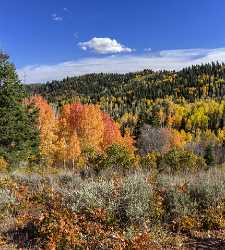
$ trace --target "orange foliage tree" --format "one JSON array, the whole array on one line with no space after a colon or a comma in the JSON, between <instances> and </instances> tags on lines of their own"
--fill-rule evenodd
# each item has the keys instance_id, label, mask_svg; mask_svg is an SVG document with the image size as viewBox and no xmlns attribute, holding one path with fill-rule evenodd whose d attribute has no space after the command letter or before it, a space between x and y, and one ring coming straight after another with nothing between
<instances>
[{"instance_id":1,"label":"orange foliage tree","mask_svg":"<svg viewBox=\"0 0 225 250\"><path fill-rule=\"evenodd\" d=\"M84 146L90 146L98 150L105 150L109 146L113 144L122 144L126 146L133 147L133 142L132 138L127 131L125 134L125 137L122 137L119 127L112 119L108 114L101 111L99 106L95 105L83 105L79 103L74 103L76 104L65 105L62 112L62 115L67 122L66 122L69 127L69 129L76 132L79 139L83 147Z\"/></svg>"},{"instance_id":2,"label":"orange foliage tree","mask_svg":"<svg viewBox=\"0 0 225 250\"><path fill-rule=\"evenodd\" d=\"M119 126L118 125L108 114L103 112L102 114L104 126L103 141L102 147L105 149L109 146L113 144L120 144L126 147L129 151L133 151L134 149L133 144L134 146L134 141L131 135L130 136L130 131L127 129L125 132L124 137L122 137Z\"/></svg>"},{"instance_id":3,"label":"orange foliage tree","mask_svg":"<svg viewBox=\"0 0 225 250\"><path fill-rule=\"evenodd\" d=\"M103 128L104 128L101 111L99 107L95 105L83 105L79 103L73 103L75 104L65 105L63 108L62 112L62 116L65 121L65 123L67 127L67 131L71 131L77 135L81 144L82 148L89 146L93 147L94 149L99 150L103 140Z\"/></svg>"},{"instance_id":4,"label":"orange foliage tree","mask_svg":"<svg viewBox=\"0 0 225 250\"><path fill-rule=\"evenodd\" d=\"M106 148L109 146L114 143L122 144L123 140L122 136L121 135L120 130L118 126L107 113L102 113L102 117L104 125L103 138L102 146L104 150Z\"/></svg>"},{"instance_id":5,"label":"orange foliage tree","mask_svg":"<svg viewBox=\"0 0 225 250\"><path fill-rule=\"evenodd\" d=\"M64 105L61 112L57 118L52 108L42 96L34 96L29 99L29 103L32 103L39 108L39 124L38 124L40 131L40 150L42 157L49 161L48 163L58 162L59 163L63 162L64 167L69 161L74 167L76 159L78 159L81 154L81 150L85 150L90 147L98 152L102 152L108 147L113 144L120 144L125 146L129 149L133 149L133 140L128 131L126 131L125 136L122 137L119 126L112 119L109 115L101 111L99 105L91 105L76 103Z\"/></svg>"},{"instance_id":6,"label":"orange foliage tree","mask_svg":"<svg viewBox=\"0 0 225 250\"><path fill-rule=\"evenodd\" d=\"M63 162L64 167L66 166L66 162L67 163L73 162L72 163L73 168L75 165L75 160L80 156L81 152L79 139L78 139L76 131L71 128L70 125L69 121L70 115L70 107L69 105L65 105L60 115L57 120L57 128L56 135L57 133L56 152L55 159L60 162Z\"/></svg>"},{"instance_id":7,"label":"orange foliage tree","mask_svg":"<svg viewBox=\"0 0 225 250\"><path fill-rule=\"evenodd\" d=\"M55 145L57 138L56 134L57 124L54 112L52 108L44 98L40 96L34 96L27 100L27 102L35 105L39 110L38 129L39 127L40 133L40 153L43 159L45 159L49 164L53 162L55 152L56 148Z\"/></svg>"}]
</instances>

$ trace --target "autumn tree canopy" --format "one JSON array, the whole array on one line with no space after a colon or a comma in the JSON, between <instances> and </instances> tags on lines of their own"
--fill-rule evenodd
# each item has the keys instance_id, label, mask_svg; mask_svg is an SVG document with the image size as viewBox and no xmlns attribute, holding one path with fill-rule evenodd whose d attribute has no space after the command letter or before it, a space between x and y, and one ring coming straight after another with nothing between
<instances>
[{"instance_id":1,"label":"autumn tree canopy","mask_svg":"<svg viewBox=\"0 0 225 250\"><path fill-rule=\"evenodd\" d=\"M83 105L80 103L67 104L63 106L60 113L56 115L52 108L42 96L34 96L29 99L28 103L32 103L38 107L39 111L38 127L40 131L40 150L42 157L51 163L56 162L61 162L64 166L70 162L74 166L75 162L81 154L82 150L86 150L87 148L91 148L100 153L113 144L120 144L130 149L133 147L133 139L127 132L123 138L122 136L119 127L110 117L109 115L101 111L100 107L97 105Z\"/></svg>"}]
</instances>

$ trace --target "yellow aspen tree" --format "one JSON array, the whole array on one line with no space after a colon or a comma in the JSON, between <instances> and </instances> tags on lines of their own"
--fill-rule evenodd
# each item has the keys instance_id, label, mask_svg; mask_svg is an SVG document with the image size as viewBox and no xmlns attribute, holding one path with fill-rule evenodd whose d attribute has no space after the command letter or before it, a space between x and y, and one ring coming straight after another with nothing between
<instances>
[{"instance_id":1,"label":"yellow aspen tree","mask_svg":"<svg viewBox=\"0 0 225 250\"><path fill-rule=\"evenodd\" d=\"M75 165L75 161L80 155L81 154L80 143L79 141L76 133L74 133L69 139L67 146L67 160L71 160L72 162L72 166L74 170Z\"/></svg>"},{"instance_id":2,"label":"yellow aspen tree","mask_svg":"<svg viewBox=\"0 0 225 250\"><path fill-rule=\"evenodd\" d=\"M82 147L85 147L90 146L97 150L100 150L101 145L103 141L103 132L104 126L102 117L102 113L98 105L83 105L79 103L75 103L77 104L71 104L70 109L69 123L71 128L75 130L80 141Z\"/></svg>"},{"instance_id":3,"label":"yellow aspen tree","mask_svg":"<svg viewBox=\"0 0 225 250\"><path fill-rule=\"evenodd\" d=\"M65 138L61 137L63 138L59 138L56 143L56 149L55 160L57 160L59 162L63 162L63 166L64 168L66 167L67 153L67 147L66 143Z\"/></svg>"},{"instance_id":4,"label":"yellow aspen tree","mask_svg":"<svg viewBox=\"0 0 225 250\"><path fill-rule=\"evenodd\" d=\"M28 103L32 103L33 104L39 109L38 126L38 127L40 131L40 153L42 157L47 163L51 165L53 163L55 151L55 144L57 140L56 131L57 127L57 123L56 118L54 112L52 108L45 99L41 96L32 96L28 101Z\"/></svg>"}]
</instances>

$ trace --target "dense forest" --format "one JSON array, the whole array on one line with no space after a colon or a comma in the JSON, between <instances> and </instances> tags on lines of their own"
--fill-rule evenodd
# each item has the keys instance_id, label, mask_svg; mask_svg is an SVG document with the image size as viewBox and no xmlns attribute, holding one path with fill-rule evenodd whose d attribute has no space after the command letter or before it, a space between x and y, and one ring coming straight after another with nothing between
<instances>
[{"instance_id":1,"label":"dense forest","mask_svg":"<svg viewBox=\"0 0 225 250\"><path fill-rule=\"evenodd\" d=\"M225 65L217 63L210 63L212 64L198 65L186 68L178 72L163 71L155 72L151 70L145 70L141 72L122 74L91 74L78 77L65 78L61 81L56 81L48 82L45 84L38 84L28 85L27 88L31 93L36 94L38 93L44 95L50 102L70 100L76 96L85 97L87 102L100 102L102 97L109 98L109 102L112 97L118 98L122 102L127 103L128 107L133 105L138 107L138 101L145 99L150 99L154 100L158 98L165 98L166 96L170 96L175 100L183 98L189 101L193 101L197 99L210 97L221 99L224 95L225 89L224 85L225 73Z\"/></svg>"},{"instance_id":2,"label":"dense forest","mask_svg":"<svg viewBox=\"0 0 225 250\"><path fill-rule=\"evenodd\" d=\"M0 54L0 249L49 249L53 250L82 249L154 250L161 249L208 249L211 245L217 249L224 249L225 207L225 103L224 95L225 64L214 63L187 68L177 72L164 71L156 72L149 70L121 75L117 74L94 74L69 78L44 84L23 85L19 80L14 66L5 53Z\"/></svg>"},{"instance_id":3,"label":"dense forest","mask_svg":"<svg viewBox=\"0 0 225 250\"><path fill-rule=\"evenodd\" d=\"M173 71L163 71L155 72L151 70L145 70L140 72L125 74L93 74L76 77L67 78L60 81L54 81L43 84L26 85L25 87L30 95L41 95L52 104L56 112L60 112L61 107L66 103L80 102L84 104L92 104L99 105L102 111L107 112L119 125L123 135L127 128L137 140L144 125L147 124L153 127L164 128L170 128L185 141L184 143L196 153L204 155L204 150L213 147L215 156L220 163L224 161L224 157L223 147L225 140L225 104L224 100L225 88L225 65L217 63L210 63L212 64L198 65L187 68L177 72Z\"/></svg>"}]
</instances>

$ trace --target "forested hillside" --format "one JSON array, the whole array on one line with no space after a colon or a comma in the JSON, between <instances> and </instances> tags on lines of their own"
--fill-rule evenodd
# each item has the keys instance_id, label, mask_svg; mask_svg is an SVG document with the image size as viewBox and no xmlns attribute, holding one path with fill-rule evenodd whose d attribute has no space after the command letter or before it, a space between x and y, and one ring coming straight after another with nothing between
<instances>
[{"instance_id":1,"label":"forested hillside","mask_svg":"<svg viewBox=\"0 0 225 250\"><path fill-rule=\"evenodd\" d=\"M54 81L43 84L29 85L27 87L30 93L43 95L51 102L68 100L76 96L86 97L86 101L99 102L103 96L110 99L110 97L119 98L120 102L130 105L143 99L151 99L164 98L171 95L173 99L184 98L189 101L193 101L200 98L205 98L209 97L214 98L222 98L225 92L225 88L224 84L225 80L225 64L213 63L211 64L199 65L186 68L178 72L163 71L157 72L149 70L145 70L141 72L125 74L92 74L76 77L67 78L61 81Z\"/></svg>"},{"instance_id":2,"label":"forested hillside","mask_svg":"<svg viewBox=\"0 0 225 250\"><path fill-rule=\"evenodd\" d=\"M44 84L26 85L28 92L32 95L36 94L41 95L47 99L51 103L58 107L62 106L63 104L79 100L83 103L88 103L99 104L103 110L109 113L113 118L118 119L126 115L134 116L138 115L142 115L142 119L150 114L153 105L160 102L160 98L164 100L164 103L168 101L178 104L191 103L202 100L207 103L210 100L215 100L218 104L222 102L223 97L225 93L225 64L212 63L204 65L190 67L177 72L171 72L167 71L155 72L148 70L141 72L125 74L93 74L77 77L67 78L61 81L54 81Z\"/></svg>"},{"instance_id":3,"label":"forested hillside","mask_svg":"<svg viewBox=\"0 0 225 250\"><path fill-rule=\"evenodd\" d=\"M189 138L190 141L203 141L207 138L207 144L217 145L221 152L225 138L225 103L224 99L225 89L225 65L217 63L210 63L212 64L198 65L186 68L178 72L163 71L155 72L151 70L145 70L140 72L125 74L93 74L77 77L67 78L61 81L54 81L38 85L30 85L26 86L28 92L32 95L36 94L44 96L54 107L58 112L65 103L77 102L99 104L102 110L110 114L120 125L122 134L128 127L134 137L137 139L144 124L148 124L154 127L165 128L171 128L181 133L183 138Z\"/></svg>"}]
</instances>

